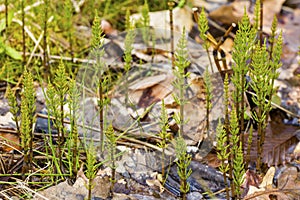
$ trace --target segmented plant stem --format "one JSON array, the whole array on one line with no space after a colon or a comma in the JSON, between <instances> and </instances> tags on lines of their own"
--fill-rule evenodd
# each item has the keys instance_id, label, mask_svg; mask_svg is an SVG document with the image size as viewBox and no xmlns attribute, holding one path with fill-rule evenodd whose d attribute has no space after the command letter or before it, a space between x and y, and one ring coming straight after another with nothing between
<instances>
[{"instance_id":1,"label":"segmented plant stem","mask_svg":"<svg viewBox=\"0 0 300 200\"><path fill-rule=\"evenodd\" d=\"M169 1L168 4L169 8L169 12L170 26L170 37L171 53L172 65L172 69L176 68L175 67L175 63L174 48L174 34L173 17L173 11L174 3L173 1Z\"/></svg>"}]
</instances>

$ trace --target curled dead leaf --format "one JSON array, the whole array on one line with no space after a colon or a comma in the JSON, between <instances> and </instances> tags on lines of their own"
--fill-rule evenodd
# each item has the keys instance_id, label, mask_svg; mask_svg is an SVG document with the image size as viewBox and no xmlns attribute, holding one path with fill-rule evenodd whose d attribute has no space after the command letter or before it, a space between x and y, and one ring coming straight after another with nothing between
<instances>
[{"instance_id":1,"label":"curled dead leaf","mask_svg":"<svg viewBox=\"0 0 300 200\"><path fill-rule=\"evenodd\" d=\"M147 179L146 181L147 185L151 187L155 186L159 187L160 191L160 193L163 193L164 192L164 188L160 181L157 179Z\"/></svg>"},{"instance_id":2,"label":"curled dead leaf","mask_svg":"<svg viewBox=\"0 0 300 200\"><path fill-rule=\"evenodd\" d=\"M5 152L9 152L13 150L21 150L20 143L20 139L18 135L17 134L9 133L1 133L0 131L0 150Z\"/></svg>"}]
</instances>

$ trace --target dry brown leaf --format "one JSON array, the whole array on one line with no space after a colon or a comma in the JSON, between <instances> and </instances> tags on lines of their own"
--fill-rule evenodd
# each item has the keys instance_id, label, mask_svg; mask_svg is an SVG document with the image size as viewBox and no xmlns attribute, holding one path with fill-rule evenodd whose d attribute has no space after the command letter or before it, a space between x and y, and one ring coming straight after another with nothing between
<instances>
[{"instance_id":1,"label":"dry brown leaf","mask_svg":"<svg viewBox=\"0 0 300 200\"><path fill-rule=\"evenodd\" d=\"M298 127L290 125L286 125L282 123L279 124L275 122L271 121L271 122L267 127L265 140L263 148L264 148L263 155L263 162L270 166L277 166L285 163L290 160L290 154L289 150L292 146L296 145L299 141L297 135L299 134ZM251 147L250 160L253 161L257 161L257 130L253 134L253 138Z\"/></svg>"},{"instance_id":2,"label":"dry brown leaf","mask_svg":"<svg viewBox=\"0 0 300 200\"><path fill-rule=\"evenodd\" d=\"M173 77L172 76L164 75L159 75L157 76L149 77L137 80L133 85L131 85L129 89L131 90L129 94L129 98L131 102L137 104L139 108L140 107L144 107L143 108L147 107L153 103L160 101L162 99L172 92L173 88L172 84L171 83L173 79Z\"/></svg>"},{"instance_id":3,"label":"dry brown leaf","mask_svg":"<svg viewBox=\"0 0 300 200\"><path fill-rule=\"evenodd\" d=\"M257 174L255 170L249 169L248 169L245 174L244 177L244 182L242 186L243 189L244 187L243 196L248 195L254 193L258 191L262 191L265 189L261 187L259 187L259 185L261 181L261 177Z\"/></svg>"},{"instance_id":4,"label":"dry brown leaf","mask_svg":"<svg viewBox=\"0 0 300 200\"><path fill-rule=\"evenodd\" d=\"M291 166L286 168L285 168L281 174L278 178L278 186L276 186L280 189L297 189L299 193L300 189L300 181L298 180L297 179L299 175L299 173L296 167ZM300 193L299 194L300 196Z\"/></svg>"},{"instance_id":5,"label":"dry brown leaf","mask_svg":"<svg viewBox=\"0 0 300 200\"><path fill-rule=\"evenodd\" d=\"M161 194L164 190L164 187L162 185L159 180L155 179L147 179L146 181L147 185L151 187L155 186L159 187L160 191Z\"/></svg>"},{"instance_id":6,"label":"dry brown leaf","mask_svg":"<svg viewBox=\"0 0 300 200\"><path fill-rule=\"evenodd\" d=\"M4 151L5 152L9 152L15 149L17 150L21 150L20 143L20 139L18 135L10 133L0 133L0 150Z\"/></svg>"},{"instance_id":7,"label":"dry brown leaf","mask_svg":"<svg viewBox=\"0 0 300 200\"><path fill-rule=\"evenodd\" d=\"M154 28L155 30L155 34L157 38L170 38L170 34L168 31L166 34L166 30L170 30L169 14L169 10L165 10L163 11L150 12L149 14L150 20L150 26ZM194 24L193 18L192 11L187 5L182 8L177 7L173 9L173 18L177 20L173 20L174 31L178 33L181 33L184 26L187 31L191 30ZM142 18L141 14L137 14L133 14L131 17L131 21L132 20L136 23ZM176 40L179 38L175 39Z\"/></svg>"},{"instance_id":8,"label":"dry brown leaf","mask_svg":"<svg viewBox=\"0 0 300 200\"><path fill-rule=\"evenodd\" d=\"M259 187L263 187L265 188L270 187L273 183L273 178L276 170L275 167L270 167L267 172L265 176L264 176L262 181Z\"/></svg>"},{"instance_id":9,"label":"dry brown leaf","mask_svg":"<svg viewBox=\"0 0 300 200\"><path fill-rule=\"evenodd\" d=\"M244 9L245 7L247 12L251 19L252 17L253 19L253 14L248 12L250 4L249 1L234 1L234 2L230 4L224 5L213 11L209 14L210 18L219 22L230 25L230 24L235 23L237 24L241 19L244 13ZM263 22L264 26L271 27L271 25L274 15L278 14L280 12L282 5L283 4L285 0L264 0L263 3Z\"/></svg>"},{"instance_id":10,"label":"dry brown leaf","mask_svg":"<svg viewBox=\"0 0 300 200\"><path fill-rule=\"evenodd\" d=\"M222 23L225 24L232 25L230 24L235 23L237 24L241 19L244 13L244 8L245 6L247 10L249 7L249 2L247 1L236 1L232 3L220 6L220 7L213 11L209 13L209 17L214 20Z\"/></svg>"},{"instance_id":11,"label":"dry brown leaf","mask_svg":"<svg viewBox=\"0 0 300 200\"><path fill-rule=\"evenodd\" d=\"M132 83L129 87L129 89L133 91L136 90L142 90L153 86L160 83L166 79L167 77L167 75L165 74L161 74L161 75L146 77L141 78L143 79L139 79Z\"/></svg>"},{"instance_id":12,"label":"dry brown leaf","mask_svg":"<svg viewBox=\"0 0 300 200\"><path fill-rule=\"evenodd\" d=\"M297 199L300 195L300 188L299 173L296 167L292 166L285 166L281 168L280 167L277 177L274 177L275 172L275 168L270 168L264 179L267 181L265 183L260 184L260 189L254 188L250 186L250 189L247 195L244 199L246 200L250 199L259 200L268 200L272 199L283 200L292 200ZM270 187L273 182L273 180L272 176L277 182L277 188ZM262 186L263 184L267 186L263 187Z\"/></svg>"},{"instance_id":13,"label":"dry brown leaf","mask_svg":"<svg viewBox=\"0 0 300 200\"><path fill-rule=\"evenodd\" d=\"M112 27L112 26L107 20L103 19L102 21L101 19L101 27L103 31L105 34L105 35L110 36L117 36L118 32L117 34L117 30Z\"/></svg>"}]
</instances>

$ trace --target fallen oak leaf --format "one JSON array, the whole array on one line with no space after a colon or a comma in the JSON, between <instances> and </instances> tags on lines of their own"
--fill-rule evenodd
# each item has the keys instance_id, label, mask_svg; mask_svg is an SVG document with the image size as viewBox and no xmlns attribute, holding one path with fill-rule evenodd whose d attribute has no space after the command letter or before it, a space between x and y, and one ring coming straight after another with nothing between
<instances>
[{"instance_id":1,"label":"fallen oak leaf","mask_svg":"<svg viewBox=\"0 0 300 200\"><path fill-rule=\"evenodd\" d=\"M244 182L242 186L242 188L244 188L243 196L250 193L251 194L257 191L261 191L263 189L261 188L260 187L260 183L262 179L256 172L255 167L254 169L250 168L246 171L246 172L244 176ZM252 187L250 191L250 186L257 188L257 190L253 188Z\"/></svg>"},{"instance_id":2,"label":"fallen oak leaf","mask_svg":"<svg viewBox=\"0 0 300 200\"><path fill-rule=\"evenodd\" d=\"M147 179L146 181L147 185L151 187L155 186L159 187L160 191L160 193L163 193L165 189L164 188L160 181L157 179Z\"/></svg>"},{"instance_id":3,"label":"fallen oak leaf","mask_svg":"<svg viewBox=\"0 0 300 200\"><path fill-rule=\"evenodd\" d=\"M251 185L249 191L246 197L244 197L245 200L256 199L267 199L265 200L273 199L275 198L279 200L296 199L300 196L300 188L299 173L296 167L292 166L284 166L280 168L278 168L276 174L273 169L270 168L268 177L265 178L269 180L263 184L267 184L267 187L262 187L259 189L254 189ZM278 188L274 188L270 187L270 181L269 176L270 178L274 172L275 175L273 181L277 187ZM251 192L250 194L250 190L252 190ZM267 176L268 172L266 175Z\"/></svg>"}]
</instances>

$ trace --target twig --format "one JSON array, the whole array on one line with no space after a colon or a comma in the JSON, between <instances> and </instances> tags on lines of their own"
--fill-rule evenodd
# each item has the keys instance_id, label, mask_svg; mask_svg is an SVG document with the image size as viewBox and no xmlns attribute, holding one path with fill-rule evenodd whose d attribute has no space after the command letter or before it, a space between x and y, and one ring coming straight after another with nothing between
<instances>
[{"instance_id":1,"label":"twig","mask_svg":"<svg viewBox=\"0 0 300 200\"><path fill-rule=\"evenodd\" d=\"M8 191L15 189L16 188L10 188L0 191L0 194L9 200L14 200L8 196L5 192Z\"/></svg>"},{"instance_id":2,"label":"twig","mask_svg":"<svg viewBox=\"0 0 300 200\"><path fill-rule=\"evenodd\" d=\"M290 114L290 115L295 117L299 119L300 119L300 116L286 109L279 105L278 105L275 103L271 101L271 105L276 107L276 108L280 109L288 114ZM247 91L246 92L254 96L258 96L253 92ZM266 99L266 102L268 102L270 101Z\"/></svg>"},{"instance_id":3,"label":"twig","mask_svg":"<svg viewBox=\"0 0 300 200\"><path fill-rule=\"evenodd\" d=\"M17 180L18 184L16 187L17 188L23 189L29 191L29 192L34 194L41 198L47 200L51 200L43 196L37 192L26 186L24 182L18 181Z\"/></svg>"},{"instance_id":4,"label":"twig","mask_svg":"<svg viewBox=\"0 0 300 200\"><path fill-rule=\"evenodd\" d=\"M210 24L219 30L225 33L226 33L227 30L219 25L215 22L212 20L208 18L208 20L209 24ZM231 32L230 31L229 36L230 36L234 39L235 38L235 34Z\"/></svg>"},{"instance_id":5,"label":"twig","mask_svg":"<svg viewBox=\"0 0 300 200\"><path fill-rule=\"evenodd\" d=\"M38 1L36 2L31 5L27 6L24 8L24 12L26 12L35 7L37 7L42 4L44 4L44 1ZM15 16L22 13L22 11L18 11L13 15Z\"/></svg>"},{"instance_id":6,"label":"twig","mask_svg":"<svg viewBox=\"0 0 300 200\"><path fill-rule=\"evenodd\" d=\"M27 60L26 67L27 68L31 61L33 57L33 55L38 47L39 47L39 43L40 43L43 37L44 32L42 32L39 37L36 44L35 45L33 50L31 54L30 55L29 59ZM26 53L25 54L26 56Z\"/></svg>"}]
</instances>

